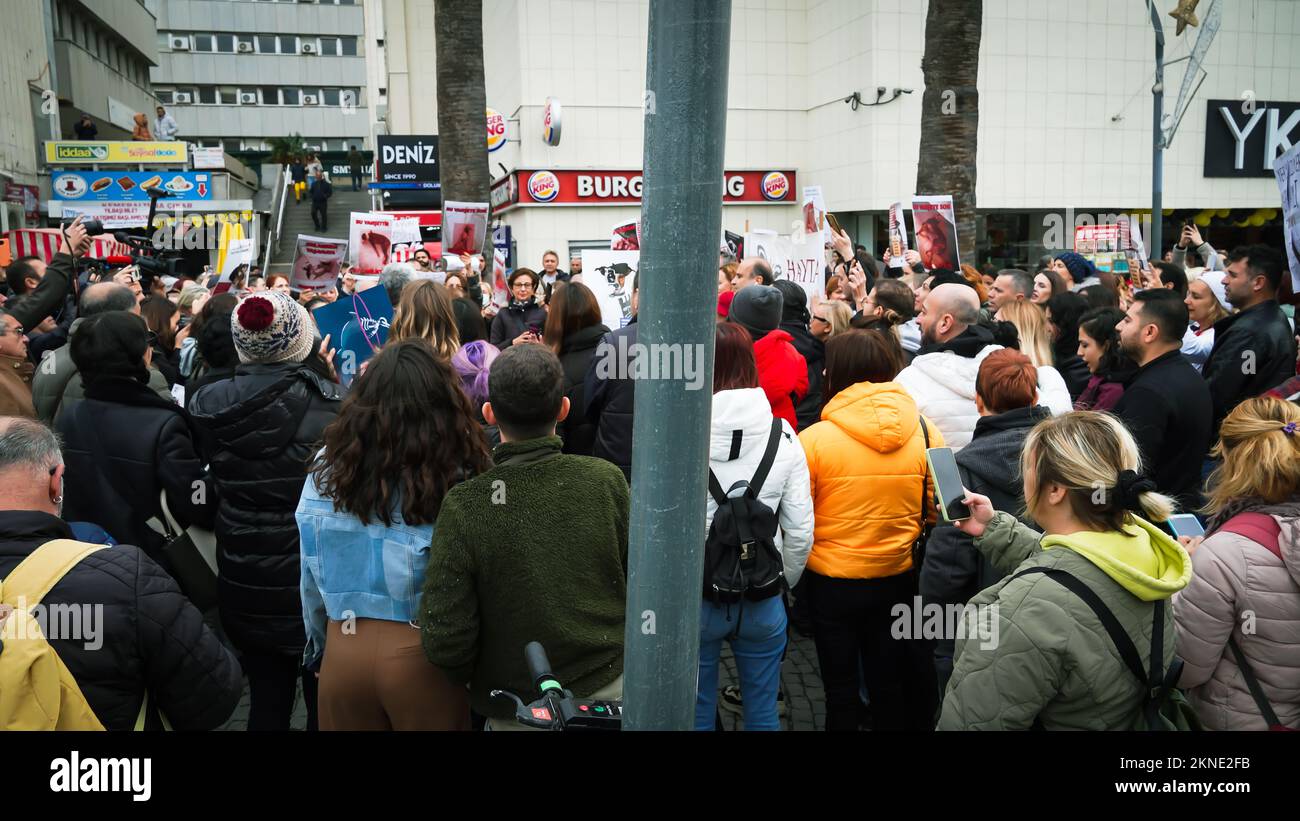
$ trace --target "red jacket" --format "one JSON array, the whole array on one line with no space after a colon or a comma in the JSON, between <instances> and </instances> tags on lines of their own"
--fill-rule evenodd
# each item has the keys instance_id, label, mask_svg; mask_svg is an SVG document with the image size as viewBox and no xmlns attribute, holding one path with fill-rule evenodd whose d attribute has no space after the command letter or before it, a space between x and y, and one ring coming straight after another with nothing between
<instances>
[{"instance_id":1,"label":"red jacket","mask_svg":"<svg viewBox=\"0 0 1300 821\"><path fill-rule=\"evenodd\" d=\"M754 343L754 347L760 386L764 391L771 406L773 415L788 421L794 430L798 431L795 407L807 392L809 384L806 360L792 345L792 336L784 330L773 330Z\"/></svg>"}]
</instances>

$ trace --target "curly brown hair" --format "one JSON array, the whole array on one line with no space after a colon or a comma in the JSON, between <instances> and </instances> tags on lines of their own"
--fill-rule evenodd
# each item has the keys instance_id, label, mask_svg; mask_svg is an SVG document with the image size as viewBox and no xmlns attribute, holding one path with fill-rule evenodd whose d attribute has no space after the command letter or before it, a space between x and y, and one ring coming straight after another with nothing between
<instances>
[{"instance_id":1,"label":"curly brown hair","mask_svg":"<svg viewBox=\"0 0 1300 821\"><path fill-rule=\"evenodd\" d=\"M310 467L318 492L333 500L335 510L350 513L367 525L376 519L389 527L399 503L402 519L409 525L431 524L436 520L443 498L452 486L492 467L487 443L473 410L448 362L423 338L412 338L388 343L355 382L336 419L324 430L324 446Z\"/></svg>"}]
</instances>

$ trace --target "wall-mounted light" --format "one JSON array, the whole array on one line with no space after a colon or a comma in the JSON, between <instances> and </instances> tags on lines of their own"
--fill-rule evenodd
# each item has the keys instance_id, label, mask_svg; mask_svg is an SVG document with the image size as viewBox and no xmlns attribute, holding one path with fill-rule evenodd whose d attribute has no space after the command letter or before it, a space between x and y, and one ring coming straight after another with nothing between
<instances>
[{"instance_id":1,"label":"wall-mounted light","mask_svg":"<svg viewBox=\"0 0 1300 821\"><path fill-rule=\"evenodd\" d=\"M912 94L914 89L906 88L894 88L888 99L883 99L889 91L885 86L877 86L875 101L869 103L862 100L861 93L856 91L844 99L844 103L849 105L851 109L855 111L861 106L877 106L887 104L897 99L903 94Z\"/></svg>"}]
</instances>

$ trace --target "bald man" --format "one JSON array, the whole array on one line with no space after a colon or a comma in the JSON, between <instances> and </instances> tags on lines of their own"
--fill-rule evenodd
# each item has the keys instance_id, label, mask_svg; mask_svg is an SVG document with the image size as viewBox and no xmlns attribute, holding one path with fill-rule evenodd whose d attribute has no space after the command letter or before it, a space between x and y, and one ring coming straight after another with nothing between
<instances>
[{"instance_id":1,"label":"bald man","mask_svg":"<svg viewBox=\"0 0 1300 821\"><path fill-rule=\"evenodd\" d=\"M752 256L744 259L738 267L736 276L733 282L733 290L738 291L750 285L764 285L771 286L774 280L774 276L771 266L762 257Z\"/></svg>"},{"instance_id":2,"label":"bald man","mask_svg":"<svg viewBox=\"0 0 1300 821\"><path fill-rule=\"evenodd\" d=\"M974 289L964 284L946 283L933 288L923 302L918 320L922 333L921 353L896 378L916 402L919 412L939 429L947 446L959 450L970 442L980 415L975 403L977 374L983 359L1003 346L995 343L993 329L979 323L979 298ZM1039 368L1039 403L1058 413L1068 412L1072 405L1064 381L1053 367Z\"/></svg>"}]
</instances>

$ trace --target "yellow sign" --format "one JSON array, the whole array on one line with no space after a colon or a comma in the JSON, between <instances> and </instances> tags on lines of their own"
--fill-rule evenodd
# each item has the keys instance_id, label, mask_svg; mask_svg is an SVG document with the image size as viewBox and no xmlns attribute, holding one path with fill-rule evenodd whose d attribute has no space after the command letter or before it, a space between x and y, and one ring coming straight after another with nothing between
<instances>
[{"instance_id":1,"label":"yellow sign","mask_svg":"<svg viewBox=\"0 0 1300 821\"><path fill-rule=\"evenodd\" d=\"M47 164L54 166L66 164L184 164L187 159L187 144L183 142L112 141L108 142L82 141L46 141L45 146Z\"/></svg>"}]
</instances>

